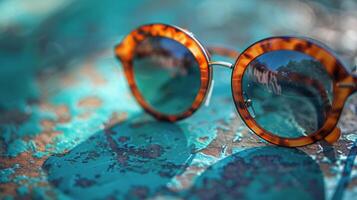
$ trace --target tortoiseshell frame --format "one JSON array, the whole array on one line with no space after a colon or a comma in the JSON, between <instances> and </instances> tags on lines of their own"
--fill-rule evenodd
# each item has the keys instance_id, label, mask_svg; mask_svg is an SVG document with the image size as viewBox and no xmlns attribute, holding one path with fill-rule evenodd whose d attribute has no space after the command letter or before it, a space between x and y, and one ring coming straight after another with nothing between
<instances>
[{"instance_id":1,"label":"tortoiseshell frame","mask_svg":"<svg viewBox=\"0 0 357 200\"><path fill-rule=\"evenodd\" d=\"M357 76L349 74L342 64L333 54L313 40L293 37L278 37L268 38L255 43L249 47L240 55L236 51L220 47L209 48L206 50L197 39L195 39L192 33L178 27L164 24L151 24L144 25L133 31L118 45L115 48L116 55L122 63L124 68L124 72L132 92L139 104L149 113L160 120L164 120L173 122L190 116L198 109L204 100L211 82L212 74L212 70L210 66L210 57L207 51L225 56L236 58L239 55L233 67L232 76L232 93L237 110L243 120L249 128L259 136L267 141L277 145L293 147L307 145L323 139L331 143L335 142L340 136L340 130L336 126L344 104L350 94L357 91ZM327 114L327 118L323 126L317 131L306 136L295 138L287 138L279 137L261 128L250 115L242 94L242 78L249 63L259 56L270 51L275 51L277 50L292 50L301 52L309 55L322 63L333 82L333 99L331 111ZM147 37L154 37L156 36L169 38L178 42L188 48L192 53L196 59L199 65L201 74L201 85L198 93L191 107L181 114L175 115L165 115L154 110L145 100L140 93L136 85L133 71L132 60L135 54L136 46Z\"/></svg>"},{"instance_id":2,"label":"tortoiseshell frame","mask_svg":"<svg viewBox=\"0 0 357 200\"><path fill-rule=\"evenodd\" d=\"M190 116L198 109L204 100L209 87L212 74L212 70L209 66L209 57L202 45L188 32L178 27L162 24L147 24L149 25L144 25L131 32L120 44L115 47L116 56L121 60L124 68L124 72L132 92L138 102L144 109L146 111L158 119L173 122ZM165 37L176 41L183 45L190 50L199 65L201 77L201 83L199 91L191 107L182 113L177 115L166 115L156 111L147 103L139 91L135 82L133 70L133 64L132 60L135 55L135 49L139 43L148 37L156 37Z\"/></svg>"},{"instance_id":3,"label":"tortoiseshell frame","mask_svg":"<svg viewBox=\"0 0 357 200\"><path fill-rule=\"evenodd\" d=\"M345 102L350 95L357 90L356 84L357 82L357 77L348 73L348 72L340 61L328 50L320 45L315 40L292 37L274 37L272 38L268 38L255 43L249 47L239 56L234 65L232 76L232 91L235 104L241 117L248 127L260 137L274 144L293 147L308 145L324 138L329 142L334 142L340 137L340 131L336 126ZM261 55L268 52L278 50L289 50L298 51L308 55L314 58L323 64L333 83L333 94L332 107L323 126L315 132L303 137L295 138L287 138L279 137L265 130L258 125L249 113L247 107L244 102L242 87L242 80L244 73L250 62L254 60ZM349 84L352 87L342 87Z\"/></svg>"}]
</instances>

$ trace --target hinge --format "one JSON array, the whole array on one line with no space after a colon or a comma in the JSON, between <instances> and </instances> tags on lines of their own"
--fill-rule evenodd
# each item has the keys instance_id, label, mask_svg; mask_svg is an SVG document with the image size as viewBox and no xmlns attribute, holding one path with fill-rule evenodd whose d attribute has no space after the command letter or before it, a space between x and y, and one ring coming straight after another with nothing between
<instances>
[{"instance_id":1,"label":"hinge","mask_svg":"<svg viewBox=\"0 0 357 200\"><path fill-rule=\"evenodd\" d=\"M357 84L355 83L346 83L340 82L342 83L337 83L337 87L342 88L353 88L357 87Z\"/></svg>"}]
</instances>

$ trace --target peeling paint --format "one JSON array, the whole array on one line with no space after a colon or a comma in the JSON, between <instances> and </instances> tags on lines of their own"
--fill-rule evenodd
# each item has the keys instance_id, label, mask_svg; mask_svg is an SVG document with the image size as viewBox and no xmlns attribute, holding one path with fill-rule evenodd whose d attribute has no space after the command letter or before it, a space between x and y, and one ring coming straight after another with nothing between
<instances>
[{"instance_id":1,"label":"peeling paint","mask_svg":"<svg viewBox=\"0 0 357 200\"><path fill-rule=\"evenodd\" d=\"M17 40L32 38L31 44L17 46L21 55L6 54L4 63L14 68L0 68L1 85L0 114L0 199L26 198L33 199L92 199L96 198L121 199L153 199L222 198L281 199L287 196L306 199L331 199L337 189L343 175L348 157L356 140L355 123L357 117L353 106L347 106L339 124L343 133L341 139L333 147L320 143L297 149L274 147L262 140L247 128L237 114L231 96L231 71L221 68L214 68L215 83L209 107L203 106L191 117L177 123L158 122L143 112L131 95L120 66L113 54L114 43L135 26L124 22L126 17L112 17L132 14L134 6L137 13L147 13L147 9L156 14L151 18L145 14L129 23L136 24L154 21L174 22L191 28L208 41L218 42L215 30L207 35L207 31L217 28L199 19L201 26L191 25L197 21L185 18L171 19L181 15L183 9L187 15L214 5L214 10L224 4L203 2L196 7L167 1L163 6L176 7L181 9L168 9L143 2L131 5L109 5L107 1L101 3L90 1L81 5L88 9L95 8L95 13L105 13L105 20L96 16L77 13L75 3L43 22L33 34L18 36ZM224 43L236 45L243 48L245 43L255 41L263 36L275 34L278 28L272 30L277 24L271 24L271 12L265 11L255 17L265 26L246 25L242 36L229 29L221 29ZM352 199L357 193L357 167L352 163L347 187L342 187L343 199ZM231 1L232 8L243 16L251 16L256 2L238 3ZM357 99L354 95L348 103L355 106ZM271 8L271 4L259 2L262 8ZM281 5L273 5L281 11ZM225 14L219 20L225 20ZM10 65L11 60L17 61ZM73 14L79 15L74 19Z\"/></svg>"}]
</instances>

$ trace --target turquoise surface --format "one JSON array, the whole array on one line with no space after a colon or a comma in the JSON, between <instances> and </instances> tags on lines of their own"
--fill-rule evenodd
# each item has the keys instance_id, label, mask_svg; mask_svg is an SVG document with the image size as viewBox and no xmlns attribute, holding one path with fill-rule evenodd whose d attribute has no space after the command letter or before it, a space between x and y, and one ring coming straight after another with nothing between
<instances>
[{"instance_id":1,"label":"turquoise surface","mask_svg":"<svg viewBox=\"0 0 357 200\"><path fill-rule=\"evenodd\" d=\"M113 47L131 30L145 23L158 22L174 24L192 31L204 45L222 44L241 51L257 40L274 35L303 35L319 39L333 48L350 67L356 64L357 47L354 42L357 31L355 27L357 3L353 1L258 1L132 1L56 0L40 1L2 0L0 7L0 199L158 199L283 199L287 198L306 199L353 199L357 194L356 157L356 120L357 100L355 95L347 103L339 124L343 133L341 138L333 147L323 142L301 148L283 148L270 145L260 139L246 127L237 114L232 101L230 84L231 71L223 68L215 68L213 94L208 106L203 106L191 117L174 124L155 121L138 106L128 89L120 63L114 57ZM235 61L214 56L214 60Z\"/></svg>"}]
</instances>

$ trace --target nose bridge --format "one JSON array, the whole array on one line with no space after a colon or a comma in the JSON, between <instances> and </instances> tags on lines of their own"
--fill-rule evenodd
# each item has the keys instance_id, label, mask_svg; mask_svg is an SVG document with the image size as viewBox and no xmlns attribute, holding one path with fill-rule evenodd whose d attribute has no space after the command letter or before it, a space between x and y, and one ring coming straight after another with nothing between
<instances>
[{"instance_id":1,"label":"nose bridge","mask_svg":"<svg viewBox=\"0 0 357 200\"><path fill-rule=\"evenodd\" d=\"M233 68L233 64L229 62L223 61L211 61L210 60L209 65L212 66L214 65L223 67L231 69Z\"/></svg>"}]
</instances>

